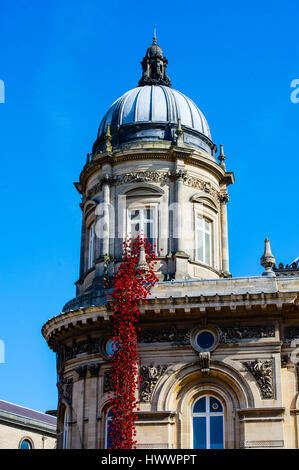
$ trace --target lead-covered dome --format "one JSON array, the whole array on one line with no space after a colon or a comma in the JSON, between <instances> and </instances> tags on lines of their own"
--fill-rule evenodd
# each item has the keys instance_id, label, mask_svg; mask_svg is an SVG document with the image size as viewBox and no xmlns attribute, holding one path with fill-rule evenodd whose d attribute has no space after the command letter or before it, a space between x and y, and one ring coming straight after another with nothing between
<instances>
[{"instance_id":1,"label":"lead-covered dome","mask_svg":"<svg viewBox=\"0 0 299 470\"><path fill-rule=\"evenodd\" d=\"M177 124L180 117L182 125L201 133L211 139L211 136L208 124L203 114L192 100L180 92L169 87L161 85L153 85L140 87L130 90L114 102L104 117L99 128L98 137L104 136L108 123L112 132L120 126L127 124L151 122L154 123L170 123Z\"/></svg>"},{"instance_id":2,"label":"lead-covered dome","mask_svg":"<svg viewBox=\"0 0 299 470\"><path fill-rule=\"evenodd\" d=\"M157 45L155 35L153 41L141 63L143 73L137 87L128 91L113 103L102 120L99 129L97 139L93 148L93 154L105 150L105 142L111 141L112 147L133 142L148 141L169 141L175 144L178 127L182 128L181 132L183 145L192 146L202 149L214 158L216 147L212 141L210 130L207 122L203 114L192 100L182 93L171 88L171 83L166 71L168 61L163 55L163 50Z\"/></svg>"}]
</instances>

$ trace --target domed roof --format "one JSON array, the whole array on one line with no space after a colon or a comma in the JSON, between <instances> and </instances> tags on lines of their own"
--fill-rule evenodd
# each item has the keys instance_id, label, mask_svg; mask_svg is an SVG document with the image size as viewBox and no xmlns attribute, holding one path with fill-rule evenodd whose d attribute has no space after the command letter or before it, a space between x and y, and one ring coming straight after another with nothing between
<instances>
[{"instance_id":1,"label":"domed roof","mask_svg":"<svg viewBox=\"0 0 299 470\"><path fill-rule=\"evenodd\" d=\"M126 124L151 123L177 124L180 117L181 121L181 125L200 133L211 139L211 136L208 124L204 116L193 101L182 93L167 86L159 85L149 85L135 88L127 92L113 103L104 117L99 127L98 138L104 135L107 128L107 124L110 124L111 132Z\"/></svg>"},{"instance_id":2,"label":"domed roof","mask_svg":"<svg viewBox=\"0 0 299 470\"><path fill-rule=\"evenodd\" d=\"M151 58L156 58L154 57L162 58L163 56L163 52L160 46L156 44L152 44L147 50L147 51L146 55Z\"/></svg>"}]
</instances>

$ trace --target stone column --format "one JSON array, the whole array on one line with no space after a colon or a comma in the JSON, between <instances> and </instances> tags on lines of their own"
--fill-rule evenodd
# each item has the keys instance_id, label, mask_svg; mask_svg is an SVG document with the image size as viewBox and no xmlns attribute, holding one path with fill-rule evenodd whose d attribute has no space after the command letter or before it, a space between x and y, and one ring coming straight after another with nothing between
<instances>
[{"instance_id":1,"label":"stone column","mask_svg":"<svg viewBox=\"0 0 299 470\"><path fill-rule=\"evenodd\" d=\"M182 228L183 222L184 200L184 194L183 181L184 171L180 169L176 171L174 176L176 181L175 182L175 200L174 229L174 240L176 248L175 257L175 279L180 280L188 279L188 263L189 255L186 254L183 249L183 232Z\"/></svg>"},{"instance_id":2,"label":"stone column","mask_svg":"<svg viewBox=\"0 0 299 470\"><path fill-rule=\"evenodd\" d=\"M87 368L87 366L81 366L76 369L76 373L78 374L78 379L74 385L74 402L73 400L74 405L73 407L75 412L75 416L77 423L75 436L75 440L72 444L72 448L80 449L84 449L84 420L85 398L85 383Z\"/></svg>"},{"instance_id":3,"label":"stone column","mask_svg":"<svg viewBox=\"0 0 299 470\"><path fill-rule=\"evenodd\" d=\"M97 445L97 415L98 411L97 407L98 399L98 376L99 372L100 364L96 363L94 364L90 364L88 368L89 375L86 379L86 386L87 394L85 404L85 416L88 416L88 427L87 448L91 449L95 449Z\"/></svg>"},{"instance_id":4,"label":"stone column","mask_svg":"<svg viewBox=\"0 0 299 470\"><path fill-rule=\"evenodd\" d=\"M229 262L228 239L228 235L227 212L227 207L228 197L226 194L220 196L220 207L221 229L221 237L222 259L222 271L227 274L229 274Z\"/></svg>"},{"instance_id":5,"label":"stone column","mask_svg":"<svg viewBox=\"0 0 299 470\"><path fill-rule=\"evenodd\" d=\"M110 183L108 177L104 182L102 192L103 190L103 204L105 205L104 210L103 219L102 217L103 223L103 236L102 251L102 255L109 255L109 214L110 192Z\"/></svg>"}]
</instances>

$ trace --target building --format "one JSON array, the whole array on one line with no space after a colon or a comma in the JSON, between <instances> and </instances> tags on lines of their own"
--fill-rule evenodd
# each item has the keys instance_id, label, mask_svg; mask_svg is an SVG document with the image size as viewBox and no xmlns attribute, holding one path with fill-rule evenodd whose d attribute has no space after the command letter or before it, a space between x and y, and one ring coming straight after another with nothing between
<instances>
[{"instance_id":1,"label":"building","mask_svg":"<svg viewBox=\"0 0 299 470\"><path fill-rule=\"evenodd\" d=\"M56 418L48 414L29 409L15 404L0 400L0 449L52 449L56 448Z\"/></svg>"},{"instance_id":2,"label":"building","mask_svg":"<svg viewBox=\"0 0 299 470\"><path fill-rule=\"evenodd\" d=\"M138 448L166 449L181 448L299 448L299 424L298 371L295 346L299 333L298 299L299 277L292 275L276 276L271 268L276 265L267 239L261 263L266 269L261 277L232 278L229 267L227 212L228 186L234 183L234 174L227 170L222 145L218 156L206 119L193 101L172 87L167 72L167 61L155 37L142 62L142 76L137 87L127 92L112 104L100 124L97 139L75 186L82 196L82 227L80 276L76 284L76 297L65 305L61 313L48 321L43 327L42 332L50 348L57 353L58 391L58 448L106 448L109 413L111 322L112 313L105 297L111 277L121 262L121 241L142 229L157 246L159 283L153 288L148 303L141 307L139 343L141 384L139 396L140 408L137 424Z\"/></svg>"}]
</instances>

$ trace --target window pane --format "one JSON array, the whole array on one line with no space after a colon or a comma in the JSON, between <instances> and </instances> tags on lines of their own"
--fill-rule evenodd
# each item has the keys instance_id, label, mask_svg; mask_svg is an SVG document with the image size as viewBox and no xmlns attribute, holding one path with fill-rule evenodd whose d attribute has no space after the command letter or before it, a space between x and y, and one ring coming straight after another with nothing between
<instances>
[{"instance_id":1,"label":"window pane","mask_svg":"<svg viewBox=\"0 0 299 470\"><path fill-rule=\"evenodd\" d=\"M210 419L210 448L213 449L223 449L223 417L221 416L211 416Z\"/></svg>"},{"instance_id":2,"label":"window pane","mask_svg":"<svg viewBox=\"0 0 299 470\"><path fill-rule=\"evenodd\" d=\"M203 248L203 232L200 230L198 230L197 237L197 254L198 260L203 262L204 261Z\"/></svg>"},{"instance_id":3,"label":"window pane","mask_svg":"<svg viewBox=\"0 0 299 470\"><path fill-rule=\"evenodd\" d=\"M215 342L215 338L213 334L207 331L205 331L199 333L196 338L196 341L199 347L204 350L208 350L208 349L212 348Z\"/></svg>"},{"instance_id":4,"label":"window pane","mask_svg":"<svg viewBox=\"0 0 299 470\"><path fill-rule=\"evenodd\" d=\"M145 235L147 239L147 241L153 245L154 243L154 231L153 222L146 222L145 225Z\"/></svg>"},{"instance_id":5,"label":"window pane","mask_svg":"<svg viewBox=\"0 0 299 470\"><path fill-rule=\"evenodd\" d=\"M204 417L193 417L193 448L196 449L206 449L206 418Z\"/></svg>"},{"instance_id":6,"label":"window pane","mask_svg":"<svg viewBox=\"0 0 299 470\"><path fill-rule=\"evenodd\" d=\"M131 210L130 209L129 214L131 220L135 220L141 218L139 217L140 211L138 210Z\"/></svg>"},{"instance_id":7,"label":"window pane","mask_svg":"<svg viewBox=\"0 0 299 470\"><path fill-rule=\"evenodd\" d=\"M210 412L216 412L218 413L223 412L223 408L222 405L219 400L213 397L210 397Z\"/></svg>"},{"instance_id":8,"label":"window pane","mask_svg":"<svg viewBox=\"0 0 299 470\"><path fill-rule=\"evenodd\" d=\"M204 221L203 217L199 216L197 216L197 224L198 228L201 228L202 230L203 226L203 219Z\"/></svg>"},{"instance_id":9,"label":"window pane","mask_svg":"<svg viewBox=\"0 0 299 470\"><path fill-rule=\"evenodd\" d=\"M209 233L210 233L211 223L211 222L206 219L205 220L205 230Z\"/></svg>"},{"instance_id":10,"label":"window pane","mask_svg":"<svg viewBox=\"0 0 299 470\"><path fill-rule=\"evenodd\" d=\"M20 449L31 449L31 444L28 440L24 439L26 440L23 440L20 446Z\"/></svg>"},{"instance_id":11,"label":"window pane","mask_svg":"<svg viewBox=\"0 0 299 470\"><path fill-rule=\"evenodd\" d=\"M140 231L140 223L138 222L136 223L131 223L131 230L130 230L131 232L130 237L131 235L134 240L138 235Z\"/></svg>"},{"instance_id":12,"label":"window pane","mask_svg":"<svg viewBox=\"0 0 299 470\"><path fill-rule=\"evenodd\" d=\"M206 410L206 397L200 398L202 399L197 400L194 406L193 411L195 413L204 413Z\"/></svg>"},{"instance_id":13,"label":"window pane","mask_svg":"<svg viewBox=\"0 0 299 470\"><path fill-rule=\"evenodd\" d=\"M145 211L145 218L148 219L153 220L154 214L154 209L150 208L147 208Z\"/></svg>"},{"instance_id":14,"label":"window pane","mask_svg":"<svg viewBox=\"0 0 299 470\"><path fill-rule=\"evenodd\" d=\"M210 235L206 233L205 234L205 263L209 265L211 265L211 254L210 239Z\"/></svg>"}]
</instances>

